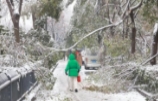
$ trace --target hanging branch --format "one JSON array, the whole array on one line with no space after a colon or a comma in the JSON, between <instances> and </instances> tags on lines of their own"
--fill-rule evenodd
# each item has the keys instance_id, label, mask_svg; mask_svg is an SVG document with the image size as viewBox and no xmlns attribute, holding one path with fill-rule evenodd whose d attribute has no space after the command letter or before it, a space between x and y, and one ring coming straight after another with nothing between
<instances>
[{"instance_id":1,"label":"hanging branch","mask_svg":"<svg viewBox=\"0 0 158 101\"><path fill-rule=\"evenodd\" d=\"M122 23L123 20L121 20L121 21L115 24L111 24L97 29L91 32L79 40L73 45L69 48L66 49L72 49L73 48L80 42L89 36L97 32L106 28L110 28L109 27L120 25L118 24Z\"/></svg>"},{"instance_id":2,"label":"hanging branch","mask_svg":"<svg viewBox=\"0 0 158 101\"><path fill-rule=\"evenodd\" d=\"M39 46L52 51L51 52L47 55L46 56L46 57L53 53L55 51L67 51L70 49L72 49L78 44L86 38L92 35L93 34L94 34L99 31L104 29L107 28L114 26L116 26L122 23L123 21L122 19L121 21L114 24L107 25L97 29L89 33L85 36L76 42L75 44L68 48L63 49L59 49L47 47L43 47L42 45ZM51 50L54 50L54 51L53 51Z\"/></svg>"},{"instance_id":3,"label":"hanging branch","mask_svg":"<svg viewBox=\"0 0 158 101\"><path fill-rule=\"evenodd\" d=\"M127 0L129 1L125 4L128 6L126 6L124 11L121 17L124 18L120 20L122 21L118 21L117 23L104 26L97 29L89 33L85 36L77 41L75 44L68 48L62 49L50 48L46 48L48 49L56 51L66 51L70 49L72 49L82 41L86 38L97 32L106 28L113 27L118 25L122 23L124 19L126 19L128 15L129 17L130 13L125 13L128 11L129 11L128 8L129 2L130 4L130 0ZM134 10L138 8L138 6L139 8L142 3L142 0L141 0L139 4L136 6L132 7L132 10ZM123 17L125 14L126 14L126 17Z\"/></svg>"},{"instance_id":4,"label":"hanging branch","mask_svg":"<svg viewBox=\"0 0 158 101\"><path fill-rule=\"evenodd\" d=\"M144 65L157 56L158 56L158 53L156 54L145 61L146 62L141 63L142 67Z\"/></svg>"},{"instance_id":5,"label":"hanging branch","mask_svg":"<svg viewBox=\"0 0 158 101\"><path fill-rule=\"evenodd\" d=\"M96 32L105 29L105 28L113 27L113 26L116 26L119 25L120 23L122 23L123 20L121 20L121 21L115 24L112 24L99 28L91 32L91 33L88 34L82 38L69 48L63 50L68 50L68 49L71 49L74 48L80 42L89 36L97 32ZM136 6L135 7L132 7L132 10L134 10L141 6L143 0L140 1L140 3ZM128 5L130 0L129 0L127 5ZM128 9L126 8L126 9ZM128 7L128 6L127 6ZM58 49L57 49L58 50Z\"/></svg>"}]
</instances>

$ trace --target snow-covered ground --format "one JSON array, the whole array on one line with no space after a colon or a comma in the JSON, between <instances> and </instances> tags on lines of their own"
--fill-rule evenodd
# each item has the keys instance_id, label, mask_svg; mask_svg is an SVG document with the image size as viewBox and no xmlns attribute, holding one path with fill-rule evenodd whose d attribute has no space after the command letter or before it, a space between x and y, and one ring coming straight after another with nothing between
<instances>
[{"instance_id":1,"label":"snow-covered ground","mask_svg":"<svg viewBox=\"0 0 158 101\"><path fill-rule=\"evenodd\" d=\"M89 77L85 74L86 69L85 71L83 67L80 74L82 79L81 85L80 83L79 86L79 91L78 93L72 92L71 93L68 89L68 84L67 79L69 78L65 75L64 71L66 64L67 61L60 61L57 67L53 73L54 75L57 79L54 86L54 89L50 90L39 90L37 94L36 92L36 100L34 101L146 101L146 100L143 96L136 92L135 91L123 93L110 94L106 94L99 92L93 91L89 91L81 88L86 85L85 78ZM26 97L25 101L30 101L30 96L34 95L35 94L34 90L30 95ZM35 91L37 91L36 89Z\"/></svg>"}]
</instances>

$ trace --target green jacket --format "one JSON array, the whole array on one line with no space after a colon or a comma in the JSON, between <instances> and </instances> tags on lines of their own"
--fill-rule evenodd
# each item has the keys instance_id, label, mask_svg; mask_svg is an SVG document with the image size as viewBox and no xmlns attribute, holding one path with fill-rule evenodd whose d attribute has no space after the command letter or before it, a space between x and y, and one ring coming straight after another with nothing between
<instances>
[{"instance_id":1,"label":"green jacket","mask_svg":"<svg viewBox=\"0 0 158 101\"><path fill-rule=\"evenodd\" d=\"M78 75L79 70L80 72L80 68L79 64L75 58L75 55L74 54L70 54L69 57L69 59L67 65L65 69L65 73L66 73L71 77L77 77Z\"/></svg>"}]
</instances>

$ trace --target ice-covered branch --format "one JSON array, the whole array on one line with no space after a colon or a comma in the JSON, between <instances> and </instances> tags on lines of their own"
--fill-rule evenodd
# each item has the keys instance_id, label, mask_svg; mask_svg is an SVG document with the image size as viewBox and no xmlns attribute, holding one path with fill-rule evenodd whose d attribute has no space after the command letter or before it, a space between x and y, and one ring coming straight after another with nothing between
<instances>
[{"instance_id":1,"label":"ice-covered branch","mask_svg":"<svg viewBox=\"0 0 158 101\"><path fill-rule=\"evenodd\" d=\"M120 25L118 24L122 23L122 19L121 21L115 24L111 24L106 26L104 26L93 31L88 34L75 43L74 45L69 48L69 49L73 48L80 42L89 36L97 32L106 28L110 28L109 27Z\"/></svg>"},{"instance_id":2,"label":"ice-covered branch","mask_svg":"<svg viewBox=\"0 0 158 101\"><path fill-rule=\"evenodd\" d=\"M78 44L86 38L92 35L93 34L94 34L99 31L104 29L107 28L114 26L116 26L122 23L123 20L120 20L119 22L108 25L101 27L89 33L85 36L77 41L75 44L68 48L63 49L49 48L50 49L56 51L66 51L70 49L72 49Z\"/></svg>"}]
</instances>

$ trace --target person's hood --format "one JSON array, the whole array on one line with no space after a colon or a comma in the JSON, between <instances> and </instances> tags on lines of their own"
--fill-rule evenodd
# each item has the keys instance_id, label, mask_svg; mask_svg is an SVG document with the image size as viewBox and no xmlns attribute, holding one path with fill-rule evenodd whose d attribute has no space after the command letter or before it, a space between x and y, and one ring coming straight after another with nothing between
<instances>
[{"instance_id":1,"label":"person's hood","mask_svg":"<svg viewBox=\"0 0 158 101\"><path fill-rule=\"evenodd\" d=\"M71 53L69 56L69 60L74 60L75 59L75 55Z\"/></svg>"}]
</instances>

